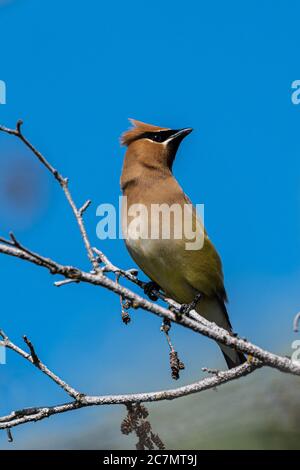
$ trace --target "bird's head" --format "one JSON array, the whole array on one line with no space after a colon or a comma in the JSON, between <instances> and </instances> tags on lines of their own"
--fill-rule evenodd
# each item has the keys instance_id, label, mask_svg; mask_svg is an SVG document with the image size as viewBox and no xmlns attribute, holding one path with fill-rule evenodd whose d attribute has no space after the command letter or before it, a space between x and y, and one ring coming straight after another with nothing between
<instances>
[{"instance_id":1,"label":"bird's head","mask_svg":"<svg viewBox=\"0 0 300 470\"><path fill-rule=\"evenodd\" d=\"M121 143L129 148L126 154L130 154L135 158L147 166L166 166L171 170L176 153L181 142L192 130L191 128L177 129L176 130L168 128L151 125L130 118L133 127L121 135Z\"/></svg>"}]
</instances>

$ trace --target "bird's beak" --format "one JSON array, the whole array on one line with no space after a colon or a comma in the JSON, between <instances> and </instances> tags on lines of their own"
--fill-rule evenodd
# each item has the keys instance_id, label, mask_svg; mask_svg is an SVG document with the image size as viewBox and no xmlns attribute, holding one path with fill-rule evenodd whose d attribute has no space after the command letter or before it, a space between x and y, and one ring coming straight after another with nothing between
<instances>
[{"instance_id":1,"label":"bird's beak","mask_svg":"<svg viewBox=\"0 0 300 470\"><path fill-rule=\"evenodd\" d=\"M174 134L173 134L169 140L173 140L178 139L180 141L192 132L194 130L191 128L184 128L179 130Z\"/></svg>"}]
</instances>

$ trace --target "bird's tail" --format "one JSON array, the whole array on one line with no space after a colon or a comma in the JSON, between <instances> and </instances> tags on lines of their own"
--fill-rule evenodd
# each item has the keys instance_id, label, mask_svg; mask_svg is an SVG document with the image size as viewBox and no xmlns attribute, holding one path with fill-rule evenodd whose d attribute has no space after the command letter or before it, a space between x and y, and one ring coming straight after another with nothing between
<instances>
[{"instance_id":1,"label":"bird's tail","mask_svg":"<svg viewBox=\"0 0 300 470\"><path fill-rule=\"evenodd\" d=\"M205 297L200 300L196 310L203 316L208 320L215 323L219 326L225 329L230 332L232 331L231 325L225 304L223 301L217 298L210 299L210 298ZM220 343L217 343L219 346L222 352L228 367L230 369L242 364L247 360L244 354L229 347Z\"/></svg>"},{"instance_id":2,"label":"bird's tail","mask_svg":"<svg viewBox=\"0 0 300 470\"><path fill-rule=\"evenodd\" d=\"M229 369L231 369L240 365L246 362L247 360L244 354L238 351L236 351L232 349L218 343L226 362Z\"/></svg>"}]
</instances>

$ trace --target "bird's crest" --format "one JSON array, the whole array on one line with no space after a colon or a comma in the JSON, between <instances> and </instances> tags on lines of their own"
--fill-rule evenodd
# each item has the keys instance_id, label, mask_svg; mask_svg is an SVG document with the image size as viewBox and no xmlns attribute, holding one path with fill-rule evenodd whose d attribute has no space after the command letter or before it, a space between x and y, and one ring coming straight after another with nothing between
<instances>
[{"instance_id":1,"label":"bird's crest","mask_svg":"<svg viewBox=\"0 0 300 470\"><path fill-rule=\"evenodd\" d=\"M133 127L123 133L121 137L121 144L127 146L133 141L137 139L143 134L147 132L153 132L158 131L167 130L170 128L161 127L149 124L133 119L129 119Z\"/></svg>"}]
</instances>

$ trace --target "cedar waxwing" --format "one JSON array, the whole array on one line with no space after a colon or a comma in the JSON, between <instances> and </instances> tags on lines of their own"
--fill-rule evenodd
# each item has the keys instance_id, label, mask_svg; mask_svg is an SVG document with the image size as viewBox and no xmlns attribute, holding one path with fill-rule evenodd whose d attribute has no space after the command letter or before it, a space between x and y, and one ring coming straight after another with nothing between
<instances>
[{"instance_id":1,"label":"cedar waxwing","mask_svg":"<svg viewBox=\"0 0 300 470\"><path fill-rule=\"evenodd\" d=\"M123 194L122 225L126 246L135 262L152 281L164 291L167 296L182 304L192 304L195 298L200 298L195 309L204 317L231 332L232 330L225 304L227 299L223 281L222 263L218 254L203 228L202 222L194 209L192 209L194 226L202 227L203 241L201 248L196 250L188 250L184 235L179 239L171 235L168 239L163 238L161 229L153 238L149 232L155 223L149 216L152 206L166 204L171 208L175 203L181 207L191 203L172 174L172 164L181 141L193 130L189 128L177 130L150 125L134 120L130 120L134 127L122 134L121 143L128 147L124 161L121 179L121 186ZM224 345L219 344L229 368L242 364L246 359L243 354ZM133 233L130 227L136 213L130 207L139 208L142 204L148 210L148 214L140 211L139 225L144 224L138 233ZM175 223L173 219L173 229Z\"/></svg>"}]
</instances>

